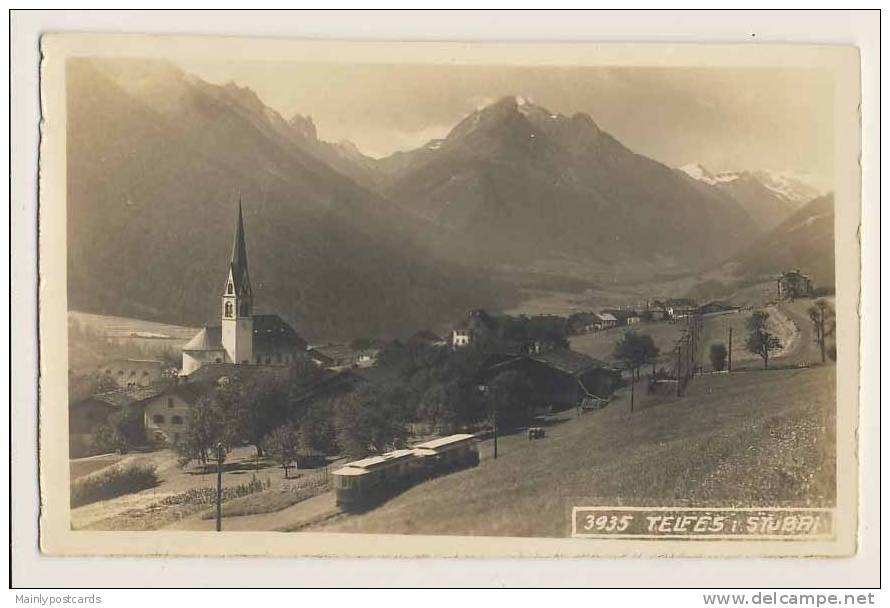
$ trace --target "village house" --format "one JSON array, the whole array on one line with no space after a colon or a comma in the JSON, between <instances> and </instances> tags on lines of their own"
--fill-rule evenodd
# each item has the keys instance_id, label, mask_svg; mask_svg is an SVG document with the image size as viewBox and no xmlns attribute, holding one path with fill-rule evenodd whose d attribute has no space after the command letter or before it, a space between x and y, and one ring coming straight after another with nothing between
<instances>
[{"instance_id":1,"label":"village house","mask_svg":"<svg viewBox=\"0 0 890 608\"><path fill-rule=\"evenodd\" d=\"M358 349L346 344L329 344L310 347L307 351L309 358L318 366L326 369L337 370L355 367L370 367L376 365L380 349L375 347L364 348Z\"/></svg>"},{"instance_id":2,"label":"village house","mask_svg":"<svg viewBox=\"0 0 890 608\"><path fill-rule=\"evenodd\" d=\"M631 326L640 323L640 318L636 311L629 309L607 309L602 312L609 314L615 318L618 326Z\"/></svg>"},{"instance_id":3,"label":"village house","mask_svg":"<svg viewBox=\"0 0 890 608\"><path fill-rule=\"evenodd\" d=\"M618 319L613 315L607 312L600 312L598 313L594 313L594 328L598 331L609 329L618 326Z\"/></svg>"},{"instance_id":4,"label":"village house","mask_svg":"<svg viewBox=\"0 0 890 608\"><path fill-rule=\"evenodd\" d=\"M533 388L534 398L538 403L538 407L559 410L601 402L609 397L620 383L621 372L606 363L567 349L559 349L545 352L522 355L496 354L489 356L480 368L476 381L484 387L500 374L509 371L517 371L530 381Z\"/></svg>"},{"instance_id":5,"label":"village house","mask_svg":"<svg viewBox=\"0 0 890 608\"><path fill-rule=\"evenodd\" d=\"M156 384L148 386L123 388L94 395L84 399L72 402L69 406L69 452L72 457L80 457L96 453L95 442L96 433L102 425L112 423L116 417L122 416L127 410L137 410L140 420L146 403L164 393L167 385Z\"/></svg>"},{"instance_id":6,"label":"village house","mask_svg":"<svg viewBox=\"0 0 890 608\"><path fill-rule=\"evenodd\" d=\"M777 298L781 299L792 300L799 298L813 297L813 285L812 281L808 275L804 274L798 269L794 269L782 273L777 279Z\"/></svg>"},{"instance_id":7,"label":"village house","mask_svg":"<svg viewBox=\"0 0 890 608\"><path fill-rule=\"evenodd\" d=\"M305 356L306 343L287 322L277 315L271 314L255 315L253 311L253 295L249 275L242 209L239 201L237 226L229 269L221 298L221 324L204 326L182 349L182 375L190 375L205 365L225 363L245 365L288 366L301 357Z\"/></svg>"},{"instance_id":8,"label":"village house","mask_svg":"<svg viewBox=\"0 0 890 608\"><path fill-rule=\"evenodd\" d=\"M162 361L152 360L124 359L112 359L97 367L97 372L112 380L121 388L144 387L161 381L166 375L165 365Z\"/></svg>"},{"instance_id":9,"label":"village house","mask_svg":"<svg viewBox=\"0 0 890 608\"><path fill-rule=\"evenodd\" d=\"M494 319L484 310L478 309L470 312L465 320L460 323L451 331L450 342L452 348L460 348L465 347L494 333L497 329L497 325Z\"/></svg>"},{"instance_id":10,"label":"village house","mask_svg":"<svg viewBox=\"0 0 890 608\"><path fill-rule=\"evenodd\" d=\"M199 385L192 383L182 383L172 386L163 392L144 401L142 405L145 436L146 444L158 446L174 445L184 437L188 426L191 408L204 391Z\"/></svg>"}]
</instances>

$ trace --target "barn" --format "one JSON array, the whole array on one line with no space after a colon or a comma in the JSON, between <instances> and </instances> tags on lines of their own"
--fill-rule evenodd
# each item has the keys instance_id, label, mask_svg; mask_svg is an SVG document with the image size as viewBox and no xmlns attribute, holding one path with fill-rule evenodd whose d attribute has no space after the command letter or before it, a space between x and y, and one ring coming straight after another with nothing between
<instances>
[{"instance_id":1,"label":"barn","mask_svg":"<svg viewBox=\"0 0 890 608\"><path fill-rule=\"evenodd\" d=\"M490 355L482 365L477 379L480 385L486 385L503 372L516 371L531 381L538 407L560 410L580 406L590 399L604 399L611 395L620 382L620 371L605 363L583 354L566 349L560 349L543 352L518 355L500 354Z\"/></svg>"}]
</instances>

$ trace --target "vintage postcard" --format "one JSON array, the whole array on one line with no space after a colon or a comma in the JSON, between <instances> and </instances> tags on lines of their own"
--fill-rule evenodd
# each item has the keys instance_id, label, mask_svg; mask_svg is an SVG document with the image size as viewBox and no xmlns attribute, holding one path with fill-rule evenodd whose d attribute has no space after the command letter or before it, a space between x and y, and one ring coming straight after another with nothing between
<instances>
[{"instance_id":1,"label":"vintage postcard","mask_svg":"<svg viewBox=\"0 0 890 608\"><path fill-rule=\"evenodd\" d=\"M859 376L860 79L858 51L844 46L759 45L373 43L127 35L46 34L42 41L42 142L40 159L41 549L49 555L364 556L850 556L857 551Z\"/></svg>"}]
</instances>

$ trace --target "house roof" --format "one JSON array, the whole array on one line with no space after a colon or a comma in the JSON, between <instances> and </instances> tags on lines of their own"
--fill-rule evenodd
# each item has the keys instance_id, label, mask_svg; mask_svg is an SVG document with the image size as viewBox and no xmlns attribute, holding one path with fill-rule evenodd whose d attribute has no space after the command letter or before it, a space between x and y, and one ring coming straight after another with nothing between
<instances>
[{"instance_id":1,"label":"house roof","mask_svg":"<svg viewBox=\"0 0 890 608\"><path fill-rule=\"evenodd\" d=\"M617 323L617 318L611 314L606 312L599 312L601 313L596 313L596 315L600 320L607 321L616 321Z\"/></svg>"},{"instance_id":2,"label":"house roof","mask_svg":"<svg viewBox=\"0 0 890 608\"><path fill-rule=\"evenodd\" d=\"M310 354L317 353L323 357L328 359L333 362L351 359L356 356L357 351L346 344L330 344L326 345L315 346L310 349Z\"/></svg>"},{"instance_id":3,"label":"house roof","mask_svg":"<svg viewBox=\"0 0 890 608\"><path fill-rule=\"evenodd\" d=\"M603 313L607 313L619 320L625 320L632 317L637 317L638 315L636 311L631 309L608 309Z\"/></svg>"},{"instance_id":4,"label":"house roof","mask_svg":"<svg viewBox=\"0 0 890 608\"><path fill-rule=\"evenodd\" d=\"M156 384L151 386L123 388L95 395L91 398L115 407L124 407L150 399L164 393L169 388L168 385L162 385Z\"/></svg>"},{"instance_id":5,"label":"house roof","mask_svg":"<svg viewBox=\"0 0 890 608\"><path fill-rule=\"evenodd\" d=\"M582 374L592 369L610 367L603 362L583 354L567 349L559 349L530 355L527 357L532 360L571 375L575 375Z\"/></svg>"},{"instance_id":6,"label":"house roof","mask_svg":"<svg viewBox=\"0 0 890 608\"><path fill-rule=\"evenodd\" d=\"M182 351L219 351L223 350L221 339L221 326L217 325L213 326L206 326L200 330L197 334L182 347Z\"/></svg>"},{"instance_id":7,"label":"house roof","mask_svg":"<svg viewBox=\"0 0 890 608\"><path fill-rule=\"evenodd\" d=\"M223 377L233 375L239 371L239 367L231 363L206 363L187 376L189 383L206 383L215 382ZM247 366L239 366L243 369L251 369Z\"/></svg>"},{"instance_id":8,"label":"house roof","mask_svg":"<svg viewBox=\"0 0 890 608\"><path fill-rule=\"evenodd\" d=\"M306 343L289 324L276 314L253 315L254 335L254 353L274 352L284 349L306 350Z\"/></svg>"}]
</instances>

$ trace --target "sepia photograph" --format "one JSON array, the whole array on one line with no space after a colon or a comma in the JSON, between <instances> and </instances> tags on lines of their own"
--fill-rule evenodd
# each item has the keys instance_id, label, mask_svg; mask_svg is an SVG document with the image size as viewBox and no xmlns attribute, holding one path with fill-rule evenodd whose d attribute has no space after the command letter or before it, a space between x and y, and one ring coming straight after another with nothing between
<instances>
[{"instance_id":1,"label":"sepia photograph","mask_svg":"<svg viewBox=\"0 0 890 608\"><path fill-rule=\"evenodd\" d=\"M41 159L41 473L43 549L51 554L504 555L850 555L856 552L859 289L858 54L850 47L691 45L425 45L63 34L43 36L44 138Z\"/></svg>"}]
</instances>

